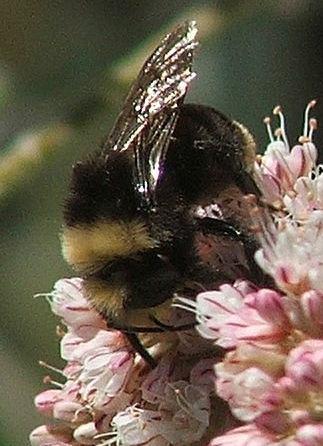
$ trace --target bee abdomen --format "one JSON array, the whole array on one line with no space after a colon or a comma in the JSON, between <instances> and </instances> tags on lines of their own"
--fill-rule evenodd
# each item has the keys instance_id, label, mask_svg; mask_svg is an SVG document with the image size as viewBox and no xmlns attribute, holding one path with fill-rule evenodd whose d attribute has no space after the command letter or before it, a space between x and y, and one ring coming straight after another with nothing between
<instances>
[{"instance_id":1,"label":"bee abdomen","mask_svg":"<svg viewBox=\"0 0 323 446\"><path fill-rule=\"evenodd\" d=\"M146 225L137 219L128 222L116 221L108 221L104 220L85 225L68 226L63 229L62 240L63 253L66 260L78 271L84 273L94 271L103 264L110 261L115 258L131 256L135 254L155 247L155 242L150 236Z\"/></svg>"}]
</instances>

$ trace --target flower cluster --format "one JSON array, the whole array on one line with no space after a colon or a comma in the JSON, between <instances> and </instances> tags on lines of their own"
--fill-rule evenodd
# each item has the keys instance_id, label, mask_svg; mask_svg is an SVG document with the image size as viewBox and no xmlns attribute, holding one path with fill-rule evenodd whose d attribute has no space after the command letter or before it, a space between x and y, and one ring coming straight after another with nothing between
<instances>
[{"instance_id":1,"label":"flower cluster","mask_svg":"<svg viewBox=\"0 0 323 446\"><path fill-rule=\"evenodd\" d=\"M195 361L193 367L183 367L184 361L175 361L176 351L164 355L155 369L151 370L129 344L125 336L120 332L108 329L104 320L89 304L83 295L82 279L75 278L58 281L49 297L52 311L61 318L67 330L59 329L61 337L61 357L68 362L63 370L53 370L63 376L63 383L59 383L48 377L44 380L57 388L42 392L35 399L36 408L44 415L54 418L55 424L40 426L31 433L30 439L33 446L62 446L123 444L132 445L142 444L156 446L188 444L194 443L203 436L209 424L210 394L213 390L212 380L208 377L213 374L212 368L207 360Z\"/></svg>"},{"instance_id":2,"label":"flower cluster","mask_svg":"<svg viewBox=\"0 0 323 446\"><path fill-rule=\"evenodd\" d=\"M228 403L232 413L243 425L213 439L208 446L282 445L287 446L318 446L323 444L323 174L321 166L316 166L317 151L311 139L317 121L308 118L309 111L316 101L311 101L306 109L304 131L299 144L290 149L285 130L284 117L280 107L274 108L274 113L279 115L280 125L274 141L269 118L265 120L271 141L264 155L257 159L256 170L258 185L263 194L263 204L252 209L254 228L259 238L261 248L256 254L256 262L273 280L272 288L263 288L241 280L221 286L218 291L200 293L195 303L182 299L179 304L196 312L199 333L227 351L222 361L215 364L217 394Z\"/></svg>"},{"instance_id":3,"label":"flower cluster","mask_svg":"<svg viewBox=\"0 0 323 446\"><path fill-rule=\"evenodd\" d=\"M297 145L290 148L285 129L284 116L280 107L273 109L280 122L279 128L273 133L269 117L265 121L271 142L263 155L258 157L255 166L255 177L262 196L257 204L249 200L253 228L261 246L254 257L268 279L266 285L239 279L234 284L222 284L218 290L200 293L195 301L177 297L175 305L196 314L198 337L194 331L178 333L175 343L171 342L168 348L161 342L150 347L158 361L157 367L151 370L129 344L125 335L109 328L84 297L82 279L66 279L58 282L49 298L52 311L62 319L66 328L57 330L61 336L61 357L68 362L62 371L54 370L63 376L63 383L58 383L49 378L45 380L58 387L38 394L35 403L39 412L54 419L56 423L36 428L31 435L31 445L36 446L120 445L179 446L187 445L214 446L323 446L323 169L317 162L317 151L311 137L318 123L308 115L316 101L311 101L306 109L304 129Z\"/></svg>"}]
</instances>

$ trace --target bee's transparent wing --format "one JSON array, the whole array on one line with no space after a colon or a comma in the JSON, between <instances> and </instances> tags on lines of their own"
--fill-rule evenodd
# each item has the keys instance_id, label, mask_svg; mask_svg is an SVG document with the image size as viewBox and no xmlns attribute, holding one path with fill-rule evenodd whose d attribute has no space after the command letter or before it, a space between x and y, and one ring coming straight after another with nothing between
<instances>
[{"instance_id":1,"label":"bee's transparent wing","mask_svg":"<svg viewBox=\"0 0 323 446\"><path fill-rule=\"evenodd\" d=\"M194 22L185 22L166 36L144 65L130 91L123 108L109 136L104 148L120 152L126 151L134 160L134 177L138 190L146 199L155 189L161 170L162 162L165 156L170 138L176 122L177 106L184 98L188 85L195 75L192 71L193 50L197 45L196 37L197 29Z\"/></svg>"},{"instance_id":2,"label":"bee's transparent wing","mask_svg":"<svg viewBox=\"0 0 323 446\"><path fill-rule=\"evenodd\" d=\"M154 206L155 192L157 183L163 172L163 163L172 134L176 123L177 117L176 111L172 111L168 113L164 113L154 119L154 123L146 129L139 135L138 140L133 143L134 147L133 151L134 155L134 178L135 186L142 198L143 204L149 207Z\"/></svg>"}]
</instances>

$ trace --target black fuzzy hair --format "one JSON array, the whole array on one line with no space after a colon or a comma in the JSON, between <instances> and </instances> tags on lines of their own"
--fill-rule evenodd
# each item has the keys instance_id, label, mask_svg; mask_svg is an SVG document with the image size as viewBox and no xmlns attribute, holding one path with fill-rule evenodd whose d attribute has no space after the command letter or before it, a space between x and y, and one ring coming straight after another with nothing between
<instances>
[{"instance_id":1,"label":"black fuzzy hair","mask_svg":"<svg viewBox=\"0 0 323 446\"><path fill-rule=\"evenodd\" d=\"M135 216L137 208L137 199L133 185L131 167L127 158L124 154L116 153L112 153L108 156L101 154L94 154L86 160L75 164L72 175L70 191L65 203L64 214L65 223L69 226L73 226L79 224L89 224L101 219L120 219L128 221Z\"/></svg>"},{"instance_id":2,"label":"black fuzzy hair","mask_svg":"<svg viewBox=\"0 0 323 446\"><path fill-rule=\"evenodd\" d=\"M179 116L171 144L166 157L166 171L172 172L176 179L177 188L181 191L183 196L191 203L201 198L203 191L209 193L224 190L228 184L237 184L244 193L257 193L254 182L247 173L244 164L244 153L246 149L244 138L241 129L231 120L221 113L210 107L193 104L183 104L180 109Z\"/></svg>"}]
</instances>

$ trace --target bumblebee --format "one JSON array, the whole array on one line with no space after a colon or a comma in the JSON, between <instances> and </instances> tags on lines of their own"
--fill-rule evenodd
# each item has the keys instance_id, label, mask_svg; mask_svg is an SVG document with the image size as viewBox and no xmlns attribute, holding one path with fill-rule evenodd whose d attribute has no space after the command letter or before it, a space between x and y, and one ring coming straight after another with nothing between
<instances>
[{"instance_id":1,"label":"bumblebee","mask_svg":"<svg viewBox=\"0 0 323 446\"><path fill-rule=\"evenodd\" d=\"M255 143L253 137L243 126L210 107L183 103L188 86L195 75L192 70L193 55L197 44L196 37L197 29L194 22L186 22L168 34L145 63L126 100L123 108L102 150L74 165L70 190L65 206L62 240L63 252L67 261L84 279L86 293L93 307L103 315L109 325L125 332L133 345L150 364L154 365L154 361L140 343L137 333L171 331L190 328L185 325L173 327L170 323L171 301L175 293L194 296L198 288L211 289L227 280L251 274L253 267L254 240L247 227L247 215L242 196L250 193L257 194L257 188L252 177L252 167L255 156Z\"/></svg>"}]
</instances>

